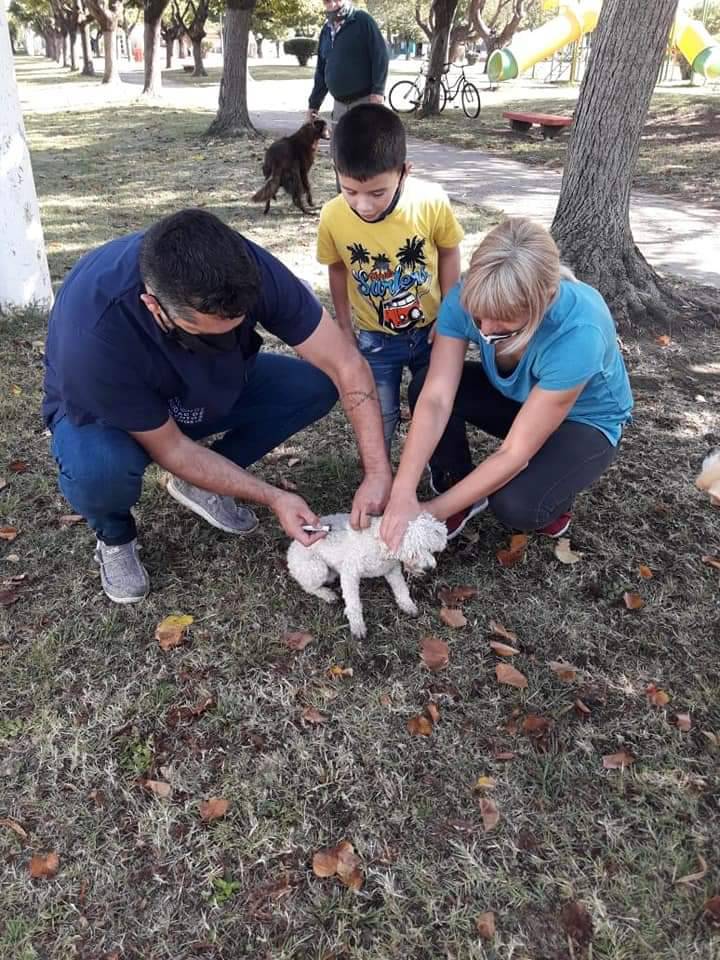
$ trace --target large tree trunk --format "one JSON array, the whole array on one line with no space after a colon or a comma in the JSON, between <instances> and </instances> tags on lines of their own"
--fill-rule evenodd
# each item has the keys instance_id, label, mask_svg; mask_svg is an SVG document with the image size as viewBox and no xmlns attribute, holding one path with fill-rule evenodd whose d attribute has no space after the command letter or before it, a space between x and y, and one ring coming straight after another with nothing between
<instances>
[{"instance_id":1,"label":"large tree trunk","mask_svg":"<svg viewBox=\"0 0 720 960\"><path fill-rule=\"evenodd\" d=\"M439 89L444 65L447 61L448 45L453 20L459 0L433 0L431 10L431 21L434 27L431 44L428 71L428 77L424 93L420 116L425 117L439 114Z\"/></svg>"},{"instance_id":2,"label":"large tree trunk","mask_svg":"<svg viewBox=\"0 0 720 960\"><path fill-rule=\"evenodd\" d=\"M148 13L147 8L151 6L155 7L155 4L145 3L146 10L144 28L144 84L142 93L151 96L159 96L161 91L162 83L160 52L160 30L162 10L158 16L154 16Z\"/></svg>"},{"instance_id":3,"label":"large tree trunk","mask_svg":"<svg viewBox=\"0 0 720 960\"><path fill-rule=\"evenodd\" d=\"M571 264L578 276L600 290L619 323L657 319L666 311L671 294L668 287L650 267L634 243L629 220L631 185L645 120L678 0L604 0L587 71L582 83L565 164L561 193L552 229L564 261Z\"/></svg>"},{"instance_id":4,"label":"large tree trunk","mask_svg":"<svg viewBox=\"0 0 720 960\"><path fill-rule=\"evenodd\" d=\"M192 49L194 64L193 76L207 76L207 72L203 64L202 47L202 39L196 39L192 38Z\"/></svg>"},{"instance_id":5,"label":"large tree trunk","mask_svg":"<svg viewBox=\"0 0 720 960\"><path fill-rule=\"evenodd\" d=\"M70 66L71 71L77 71L76 49L77 37L77 31L72 30L69 32Z\"/></svg>"},{"instance_id":6,"label":"large tree trunk","mask_svg":"<svg viewBox=\"0 0 720 960\"><path fill-rule=\"evenodd\" d=\"M225 20L224 57L223 73L220 85L218 112L208 131L210 135L231 136L240 136L255 132L250 120L247 103L247 52L250 23L256 0L228 0Z\"/></svg>"},{"instance_id":7,"label":"large tree trunk","mask_svg":"<svg viewBox=\"0 0 720 960\"><path fill-rule=\"evenodd\" d=\"M102 84L112 84L120 82L120 78L116 52L116 28L114 25L109 29L103 29L104 69Z\"/></svg>"},{"instance_id":8,"label":"large tree trunk","mask_svg":"<svg viewBox=\"0 0 720 960\"><path fill-rule=\"evenodd\" d=\"M80 32L81 46L83 65L81 73L85 76L95 76L95 71L94 64L91 55L88 33L88 28L85 23L79 27Z\"/></svg>"},{"instance_id":9,"label":"large tree trunk","mask_svg":"<svg viewBox=\"0 0 720 960\"><path fill-rule=\"evenodd\" d=\"M174 41L173 39L166 40L166 69L170 70L172 67L172 61Z\"/></svg>"}]
</instances>

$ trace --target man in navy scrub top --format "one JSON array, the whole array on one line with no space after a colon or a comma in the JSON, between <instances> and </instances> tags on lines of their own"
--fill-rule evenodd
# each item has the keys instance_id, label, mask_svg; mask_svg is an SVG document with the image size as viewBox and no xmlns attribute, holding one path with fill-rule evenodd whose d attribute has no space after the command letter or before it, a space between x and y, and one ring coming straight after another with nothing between
<instances>
[{"instance_id":1,"label":"man in navy scrub top","mask_svg":"<svg viewBox=\"0 0 720 960\"><path fill-rule=\"evenodd\" d=\"M76 512L84 516L98 538L95 553L105 594L118 604L139 601L149 592L149 577L138 556L137 530L131 509L140 499L144 470L153 461L170 473L167 490L180 503L228 534L245 535L258 526L254 512L234 499L269 506L288 536L308 545L320 535L305 532L302 526L318 524L318 516L299 495L277 488L255 477L245 469L308 425L324 417L340 397L354 430L364 474L351 506L354 527L367 527L370 515L383 512L392 481L372 374L355 346L313 296L309 289L274 257L206 211L188 209L164 218L144 232L112 240L82 258L63 281L50 317L47 342L43 416L52 433L52 450L59 469L61 490ZM292 348L298 356L261 351L260 326ZM197 441L220 434L208 448Z\"/></svg>"}]
</instances>

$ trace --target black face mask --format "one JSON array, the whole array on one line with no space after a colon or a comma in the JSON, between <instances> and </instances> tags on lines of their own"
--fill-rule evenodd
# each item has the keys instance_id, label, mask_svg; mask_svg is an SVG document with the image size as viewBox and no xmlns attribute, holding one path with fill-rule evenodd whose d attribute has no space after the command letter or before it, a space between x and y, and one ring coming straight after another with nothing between
<instances>
[{"instance_id":1,"label":"black face mask","mask_svg":"<svg viewBox=\"0 0 720 960\"><path fill-rule=\"evenodd\" d=\"M353 210L356 216L364 222L373 224L381 222L393 213L396 208L401 196L403 181L406 175L406 169L403 165L403 169L395 192L387 208L378 216L372 220L368 220Z\"/></svg>"},{"instance_id":2,"label":"black face mask","mask_svg":"<svg viewBox=\"0 0 720 960\"><path fill-rule=\"evenodd\" d=\"M188 351L197 354L212 356L232 352L240 346L241 340L240 324L228 332L217 334L192 334L171 321L168 312L154 293L154 298L162 310L165 316L160 319L160 328L167 339L172 340Z\"/></svg>"}]
</instances>

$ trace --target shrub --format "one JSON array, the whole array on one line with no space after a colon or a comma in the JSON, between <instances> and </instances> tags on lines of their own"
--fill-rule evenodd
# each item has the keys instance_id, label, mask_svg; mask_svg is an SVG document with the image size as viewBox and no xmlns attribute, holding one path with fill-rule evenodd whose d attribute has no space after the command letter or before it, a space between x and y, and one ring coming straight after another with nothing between
<instances>
[{"instance_id":1,"label":"shrub","mask_svg":"<svg viewBox=\"0 0 720 960\"><path fill-rule=\"evenodd\" d=\"M285 53L296 57L300 66L306 66L309 60L317 51L317 43L313 38L295 37L284 42L283 48Z\"/></svg>"}]
</instances>

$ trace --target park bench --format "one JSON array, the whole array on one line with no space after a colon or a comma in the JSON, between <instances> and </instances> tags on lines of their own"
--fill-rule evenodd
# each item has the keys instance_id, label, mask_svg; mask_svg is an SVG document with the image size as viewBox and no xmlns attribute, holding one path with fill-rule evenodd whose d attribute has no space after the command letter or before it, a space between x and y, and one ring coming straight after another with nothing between
<instances>
[{"instance_id":1,"label":"park bench","mask_svg":"<svg viewBox=\"0 0 720 960\"><path fill-rule=\"evenodd\" d=\"M551 138L556 136L566 127L572 125L572 117L567 117L547 114L506 111L501 115L510 121L512 129L524 133L528 132L534 124L539 125L544 138Z\"/></svg>"}]
</instances>

